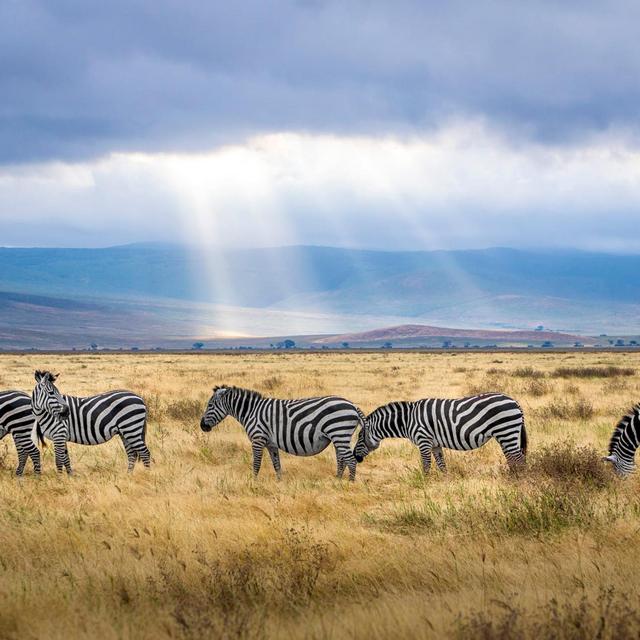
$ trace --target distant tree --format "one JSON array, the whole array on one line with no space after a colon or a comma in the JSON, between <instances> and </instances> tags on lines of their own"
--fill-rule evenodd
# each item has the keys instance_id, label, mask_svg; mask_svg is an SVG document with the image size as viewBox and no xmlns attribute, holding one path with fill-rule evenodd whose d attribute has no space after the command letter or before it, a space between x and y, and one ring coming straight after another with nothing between
<instances>
[{"instance_id":1,"label":"distant tree","mask_svg":"<svg viewBox=\"0 0 640 640\"><path fill-rule=\"evenodd\" d=\"M270 345L269 345L271 349L274 349L275 347L274 343L270 343Z\"/></svg>"},{"instance_id":2,"label":"distant tree","mask_svg":"<svg viewBox=\"0 0 640 640\"><path fill-rule=\"evenodd\" d=\"M464 342L464 348L470 348L471 345L470 342Z\"/></svg>"},{"instance_id":3,"label":"distant tree","mask_svg":"<svg viewBox=\"0 0 640 640\"><path fill-rule=\"evenodd\" d=\"M536 326L535 330L538 331L544 331L544 327L543 325L539 325L537 326Z\"/></svg>"},{"instance_id":4,"label":"distant tree","mask_svg":"<svg viewBox=\"0 0 640 640\"><path fill-rule=\"evenodd\" d=\"M623 339L617 339L615 343L615 346L620 347L625 345L625 343Z\"/></svg>"},{"instance_id":5,"label":"distant tree","mask_svg":"<svg viewBox=\"0 0 640 640\"><path fill-rule=\"evenodd\" d=\"M450 340L445 340L442 345L443 348L451 348L452 346L452 341Z\"/></svg>"},{"instance_id":6,"label":"distant tree","mask_svg":"<svg viewBox=\"0 0 640 640\"><path fill-rule=\"evenodd\" d=\"M544 348L551 348L554 346L553 342L549 341L544 341L541 346Z\"/></svg>"},{"instance_id":7,"label":"distant tree","mask_svg":"<svg viewBox=\"0 0 640 640\"><path fill-rule=\"evenodd\" d=\"M342 342L341 344L342 348L347 349L349 348L349 342Z\"/></svg>"},{"instance_id":8,"label":"distant tree","mask_svg":"<svg viewBox=\"0 0 640 640\"><path fill-rule=\"evenodd\" d=\"M201 350L205 346L203 342L194 342L192 345L192 349L197 350Z\"/></svg>"},{"instance_id":9,"label":"distant tree","mask_svg":"<svg viewBox=\"0 0 640 640\"><path fill-rule=\"evenodd\" d=\"M392 349L393 347L392 342L385 342L382 346L381 348L386 349Z\"/></svg>"},{"instance_id":10,"label":"distant tree","mask_svg":"<svg viewBox=\"0 0 640 640\"><path fill-rule=\"evenodd\" d=\"M94 351L98 349L98 347L97 343L93 342L90 346L91 350L95 350Z\"/></svg>"},{"instance_id":11,"label":"distant tree","mask_svg":"<svg viewBox=\"0 0 640 640\"><path fill-rule=\"evenodd\" d=\"M295 348L296 345L294 340L289 339L285 339L283 343L285 349L288 349Z\"/></svg>"},{"instance_id":12,"label":"distant tree","mask_svg":"<svg viewBox=\"0 0 640 640\"><path fill-rule=\"evenodd\" d=\"M131 349L131 351L138 351L139 349L140 348L136 346L132 346Z\"/></svg>"}]
</instances>

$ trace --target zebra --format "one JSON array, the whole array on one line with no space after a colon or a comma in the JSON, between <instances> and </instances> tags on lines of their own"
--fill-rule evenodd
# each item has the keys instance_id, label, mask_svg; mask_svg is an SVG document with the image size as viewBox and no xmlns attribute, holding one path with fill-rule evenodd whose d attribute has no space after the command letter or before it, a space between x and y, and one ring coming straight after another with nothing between
<instances>
[{"instance_id":1,"label":"zebra","mask_svg":"<svg viewBox=\"0 0 640 640\"><path fill-rule=\"evenodd\" d=\"M398 437L407 438L417 446L420 452L424 474L430 471L432 453L440 470L446 473L446 466L442 451L443 447L456 450L467 450L479 448L494 436L500 445L511 469L523 465L526 457L527 441L523 412L515 400L501 393L488 393L457 399L425 399L412 402L392 402L378 408L366 417L365 424L359 433L354 453L357 462L362 462L369 453L378 448L382 439L388 437Z\"/></svg>"},{"instance_id":2,"label":"zebra","mask_svg":"<svg viewBox=\"0 0 640 640\"><path fill-rule=\"evenodd\" d=\"M238 387L224 385L214 387L213 394L209 400L200 424L202 431L209 432L227 416L231 416L243 425L251 442L253 454L253 474L256 478L260 469L264 447L268 450L278 480L282 479L279 450L296 455L309 456L318 454L332 442L336 452L337 471L336 476L341 479L346 465L349 469L349 479L354 482L356 473L356 462L350 447L353 434L358 425L363 423L365 416L351 401L335 396L330 396L300 399L277 399L262 396L259 392Z\"/></svg>"},{"instance_id":3,"label":"zebra","mask_svg":"<svg viewBox=\"0 0 640 640\"><path fill-rule=\"evenodd\" d=\"M36 384L32 396L33 411L43 435L54 442L56 470L61 473L63 466L70 475L72 471L67 446L68 442L87 445L96 445L106 442L116 435L121 437L128 460L128 470L132 471L136 462L139 458L146 468L150 466L150 453L145 443L147 412L143 399L130 391L111 391L88 397L78 397L60 394L54 383L58 376L46 371L35 371Z\"/></svg>"},{"instance_id":4,"label":"zebra","mask_svg":"<svg viewBox=\"0 0 640 640\"><path fill-rule=\"evenodd\" d=\"M15 475L22 476L29 456L32 461L35 474L41 474L41 463L40 452L32 438L34 427L37 435L42 445L46 446L32 411L31 400L28 394L20 391L0 391L0 440L10 433L12 435L18 456L18 465Z\"/></svg>"},{"instance_id":5,"label":"zebra","mask_svg":"<svg viewBox=\"0 0 640 640\"><path fill-rule=\"evenodd\" d=\"M636 450L640 444L640 403L634 406L627 414L623 416L613 431L610 441L608 451L608 455L602 458L604 461L612 463L614 471L621 477L625 477L636 469L634 459Z\"/></svg>"}]
</instances>

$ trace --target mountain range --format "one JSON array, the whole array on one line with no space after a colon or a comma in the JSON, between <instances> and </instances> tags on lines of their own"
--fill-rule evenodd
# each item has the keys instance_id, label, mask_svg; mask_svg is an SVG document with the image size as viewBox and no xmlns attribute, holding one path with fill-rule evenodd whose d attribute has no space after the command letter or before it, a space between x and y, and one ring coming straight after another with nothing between
<instances>
[{"instance_id":1,"label":"mountain range","mask_svg":"<svg viewBox=\"0 0 640 640\"><path fill-rule=\"evenodd\" d=\"M350 334L392 326L419 325L467 329L531 331L540 326L573 335L600 334L636 335L640 329L640 256L586 252L503 249L403 252L301 246L237 250L153 244L142 244L96 249L0 248L0 347L81 348L92 342L111 347L186 346L196 338L218 346L231 336L235 342L257 336L322 335Z\"/></svg>"}]
</instances>

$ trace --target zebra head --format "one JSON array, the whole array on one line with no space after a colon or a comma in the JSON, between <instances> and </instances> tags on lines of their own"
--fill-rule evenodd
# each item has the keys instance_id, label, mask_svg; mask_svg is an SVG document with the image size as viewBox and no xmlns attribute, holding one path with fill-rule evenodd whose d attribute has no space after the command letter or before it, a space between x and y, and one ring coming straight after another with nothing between
<instances>
[{"instance_id":1,"label":"zebra head","mask_svg":"<svg viewBox=\"0 0 640 640\"><path fill-rule=\"evenodd\" d=\"M54 383L58 376L46 371L36 371L35 376L36 384L32 396L32 405L35 412L48 414L58 421L65 420L69 415L69 407L56 387Z\"/></svg>"},{"instance_id":2,"label":"zebra head","mask_svg":"<svg viewBox=\"0 0 640 640\"><path fill-rule=\"evenodd\" d=\"M367 421L359 432L355 448L354 449L353 454L357 462L361 463L368 454L379 447L380 441L375 439L370 432Z\"/></svg>"},{"instance_id":3,"label":"zebra head","mask_svg":"<svg viewBox=\"0 0 640 640\"><path fill-rule=\"evenodd\" d=\"M612 464L613 469L618 476L625 477L632 473L636 467L634 459L636 451L640 442L640 405L636 405L633 409L622 418L614 430L609 445L608 455L602 458L603 461Z\"/></svg>"},{"instance_id":4,"label":"zebra head","mask_svg":"<svg viewBox=\"0 0 640 640\"><path fill-rule=\"evenodd\" d=\"M228 415L229 411L227 404L224 400L229 390L226 386L219 386L213 388L213 394L209 400L200 424L202 431L209 432L223 420Z\"/></svg>"},{"instance_id":5,"label":"zebra head","mask_svg":"<svg viewBox=\"0 0 640 640\"><path fill-rule=\"evenodd\" d=\"M624 478L630 474L635 470L635 464L632 459L628 460L620 457L615 453L614 453L602 458L603 462L610 462L615 473L622 478Z\"/></svg>"}]
</instances>

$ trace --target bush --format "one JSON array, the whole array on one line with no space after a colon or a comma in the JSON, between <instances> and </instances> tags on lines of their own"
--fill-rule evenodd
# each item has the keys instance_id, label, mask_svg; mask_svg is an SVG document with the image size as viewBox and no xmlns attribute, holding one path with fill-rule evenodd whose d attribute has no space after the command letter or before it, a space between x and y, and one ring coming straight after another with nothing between
<instances>
[{"instance_id":1,"label":"bush","mask_svg":"<svg viewBox=\"0 0 640 640\"><path fill-rule=\"evenodd\" d=\"M455 637L461 640L472 638L482 640L555 640L562 637L571 640L581 640L585 638L597 638L601 640L630 640L640 637L640 616L635 605L636 601L629 598L629 594L617 594L613 588L606 589L602 588L597 596L582 595L580 599L566 602L561 605L555 598L531 610L515 607L505 602L498 602L489 610L478 611L459 617L456 624Z\"/></svg>"},{"instance_id":2,"label":"bush","mask_svg":"<svg viewBox=\"0 0 640 640\"><path fill-rule=\"evenodd\" d=\"M539 397L546 394L550 392L550 387L547 381L538 377L534 377L530 380L528 380L524 387L524 392L535 397Z\"/></svg>"},{"instance_id":3,"label":"bush","mask_svg":"<svg viewBox=\"0 0 640 640\"><path fill-rule=\"evenodd\" d=\"M537 370L530 366L516 368L512 373L513 376L524 378L536 378L534 379L544 378L545 376L544 372Z\"/></svg>"},{"instance_id":4,"label":"bush","mask_svg":"<svg viewBox=\"0 0 640 640\"><path fill-rule=\"evenodd\" d=\"M582 397L574 401L569 401L566 399L555 399L548 404L537 410L540 417L548 419L552 419L556 418L563 419L580 419L585 420L591 418L595 413L592 403Z\"/></svg>"},{"instance_id":5,"label":"bush","mask_svg":"<svg viewBox=\"0 0 640 640\"><path fill-rule=\"evenodd\" d=\"M316 594L319 578L333 569L327 545L314 542L306 533L291 529L278 536L269 544L250 545L243 551L224 560L213 560L201 553L198 559L202 572L197 578L187 581L183 574L166 568L162 571L163 583L159 589L159 597L168 597L176 603L173 615L179 629L179 637L195 638L210 637L263 637L264 622L270 615L291 614L308 606Z\"/></svg>"},{"instance_id":6,"label":"bush","mask_svg":"<svg viewBox=\"0 0 640 640\"><path fill-rule=\"evenodd\" d=\"M169 418L183 422L199 422L203 414L205 407L205 402L199 400L188 398L183 398L170 402L166 406L165 413Z\"/></svg>"},{"instance_id":7,"label":"bush","mask_svg":"<svg viewBox=\"0 0 640 640\"><path fill-rule=\"evenodd\" d=\"M605 367L561 367L556 369L552 374L553 377L566 378L572 377L585 378L605 378L625 376L635 376L635 369L631 368L626 368L609 365Z\"/></svg>"},{"instance_id":8,"label":"bush","mask_svg":"<svg viewBox=\"0 0 640 640\"><path fill-rule=\"evenodd\" d=\"M545 446L540 450L529 456L529 467L531 471L538 472L557 480L577 480L595 484L600 487L604 486L611 481L612 475L601 459L601 455L594 447L586 445L577 445L568 439Z\"/></svg>"}]
</instances>

